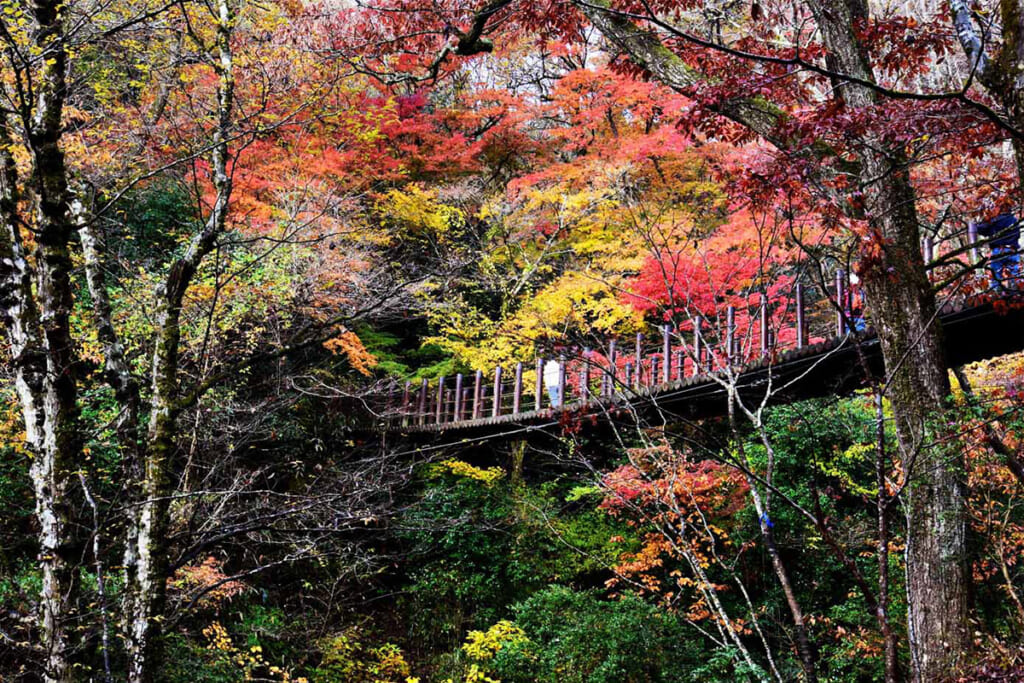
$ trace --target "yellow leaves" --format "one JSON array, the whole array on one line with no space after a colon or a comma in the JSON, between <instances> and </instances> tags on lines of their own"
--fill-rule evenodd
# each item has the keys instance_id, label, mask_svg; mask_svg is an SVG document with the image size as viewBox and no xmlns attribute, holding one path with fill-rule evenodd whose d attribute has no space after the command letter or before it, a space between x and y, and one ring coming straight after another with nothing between
<instances>
[{"instance_id":1,"label":"yellow leaves","mask_svg":"<svg viewBox=\"0 0 1024 683\"><path fill-rule=\"evenodd\" d=\"M875 496L875 487L859 484L854 474L860 466L868 462L874 456L875 448L874 444L866 443L857 443L852 445L844 451L836 454L833 458L825 458L816 462L816 467L821 473L837 479L842 482L843 486L854 494Z\"/></svg>"},{"instance_id":2,"label":"yellow leaves","mask_svg":"<svg viewBox=\"0 0 1024 683\"><path fill-rule=\"evenodd\" d=\"M215 621L209 626L202 630L203 635L208 639L208 649L215 650L221 652L232 652L233 646L231 639L226 630L220 623Z\"/></svg>"},{"instance_id":3,"label":"yellow leaves","mask_svg":"<svg viewBox=\"0 0 1024 683\"><path fill-rule=\"evenodd\" d=\"M619 298L616 278L607 278L585 272L571 271L558 278L526 300L518 310L508 313L499 321L490 320L480 311L460 300L448 301L444 307L431 310L432 322L438 331L436 335L427 339L426 343L435 344L452 354L458 363L475 370L491 371L497 364L508 368L517 361L530 358L534 353L534 342L541 340L557 340L574 330L593 331L627 336L640 328L643 316ZM528 384L534 379L528 367L523 380Z\"/></svg>"},{"instance_id":4,"label":"yellow leaves","mask_svg":"<svg viewBox=\"0 0 1024 683\"><path fill-rule=\"evenodd\" d=\"M320 667L324 680L337 680L355 683L414 683L420 679L410 676L410 668L400 648L394 644L388 643L371 649L362 643L357 631L354 629L319 641L318 645L323 654Z\"/></svg>"},{"instance_id":5,"label":"yellow leaves","mask_svg":"<svg viewBox=\"0 0 1024 683\"><path fill-rule=\"evenodd\" d=\"M469 669L465 677L465 683L500 683L498 679L493 679L485 675L484 671L476 664L471 664Z\"/></svg>"},{"instance_id":6,"label":"yellow leaves","mask_svg":"<svg viewBox=\"0 0 1024 683\"><path fill-rule=\"evenodd\" d=\"M207 650L214 654L222 661L231 662L241 670L242 680L275 681L281 683L308 683L305 677L294 678L290 672L279 666L270 664L263 655L262 648L258 643L245 650L235 646L229 634L219 621L215 621L201 631L203 635L207 640Z\"/></svg>"},{"instance_id":7,"label":"yellow leaves","mask_svg":"<svg viewBox=\"0 0 1024 683\"><path fill-rule=\"evenodd\" d=\"M509 646L519 646L530 643L524 630L508 620L501 620L484 631L473 630L468 633L466 641L461 649L470 659L475 660L469 667L463 679L463 683L501 683L487 676L486 666L502 648Z\"/></svg>"},{"instance_id":8,"label":"yellow leaves","mask_svg":"<svg viewBox=\"0 0 1024 683\"><path fill-rule=\"evenodd\" d=\"M436 192L422 189L413 183L402 189L390 189L377 204L377 211L385 216L388 220L415 234L431 237L444 242L451 232L464 226L466 218L464 211L437 201Z\"/></svg>"},{"instance_id":9,"label":"yellow leaves","mask_svg":"<svg viewBox=\"0 0 1024 683\"><path fill-rule=\"evenodd\" d=\"M517 315L520 328L529 328L546 336L560 336L565 329L590 330L609 333L616 332L624 334L638 329L642 322L640 314L620 300L617 286L620 280L617 276L583 271L570 271L557 279L538 293Z\"/></svg>"},{"instance_id":10,"label":"yellow leaves","mask_svg":"<svg viewBox=\"0 0 1024 683\"><path fill-rule=\"evenodd\" d=\"M479 481L487 486L491 486L506 474L501 467L479 468L458 459L447 459L433 466L433 474L449 473L453 475Z\"/></svg>"}]
</instances>

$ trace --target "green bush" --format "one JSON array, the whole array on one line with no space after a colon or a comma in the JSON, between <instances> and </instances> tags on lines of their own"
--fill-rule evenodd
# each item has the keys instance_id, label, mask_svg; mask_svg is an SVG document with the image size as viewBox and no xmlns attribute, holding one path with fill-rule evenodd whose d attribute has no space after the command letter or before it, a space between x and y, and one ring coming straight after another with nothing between
<instances>
[{"instance_id":1,"label":"green bush","mask_svg":"<svg viewBox=\"0 0 1024 683\"><path fill-rule=\"evenodd\" d=\"M615 600L602 599L596 591L578 591L556 585L539 592L514 607L515 621L530 641L498 650L491 667L492 676L506 683L548 682L555 683L633 683L683 680L693 665L695 653L688 644L694 642L693 635L677 617L631 596Z\"/></svg>"}]
</instances>

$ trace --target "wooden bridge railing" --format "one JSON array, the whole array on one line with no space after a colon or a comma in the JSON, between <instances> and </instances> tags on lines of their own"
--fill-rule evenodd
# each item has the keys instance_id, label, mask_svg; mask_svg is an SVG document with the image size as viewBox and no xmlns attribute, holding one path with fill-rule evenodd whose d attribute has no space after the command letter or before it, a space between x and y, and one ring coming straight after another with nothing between
<instances>
[{"instance_id":1,"label":"wooden bridge railing","mask_svg":"<svg viewBox=\"0 0 1024 683\"><path fill-rule=\"evenodd\" d=\"M728 305L723 318L694 317L661 326L650 336L638 332L627 347L614 339L607 340L602 348L583 347L570 356L568 347L556 347L554 352L510 367L440 378L434 384L425 379L393 386L378 413L390 428L458 424L502 416L578 407L620 394L648 392L656 387L726 369L739 370L751 361L769 359L776 353L867 329L868 322L861 292L851 285L845 270L837 269L831 292L797 282L782 301L769 301L764 291L757 295L756 305L741 310ZM978 255L978 236L972 225L967 234L967 244L947 249L947 256L969 255L966 266L977 269L985 266ZM921 248L927 265L944 265L935 259L937 246L932 237L925 237ZM545 381L545 366L550 359L557 363L557 380L550 388ZM812 306L808 304L808 289L820 295ZM551 400L556 393L562 400Z\"/></svg>"}]
</instances>

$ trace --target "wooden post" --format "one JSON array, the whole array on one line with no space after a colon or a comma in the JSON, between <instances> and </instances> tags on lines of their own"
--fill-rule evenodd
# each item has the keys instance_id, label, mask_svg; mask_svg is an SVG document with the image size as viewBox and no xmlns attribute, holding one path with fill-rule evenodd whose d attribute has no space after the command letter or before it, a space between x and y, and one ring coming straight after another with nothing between
<instances>
[{"instance_id":1,"label":"wooden post","mask_svg":"<svg viewBox=\"0 0 1024 683\"><path fill-rule=\"evenodd\" d=\"M769 348L769 325L768 304L766 295L763 291L760 295L760 338L761 356L767 355Z\"/></svg>"},{"instance_id":2,"label":"wooden post","mask_svg":"<svg viewBox=\"0 0 1024 683\"><path fill-rule=\"evenodd\" d=\"M494 384L494 390L492 412L492 417L496 417L500 415L502 394L502 370L501 366L495 367Z\"/></svg>"},{"instance_id":3,"label":"wooden post","mask_svg":"<svg viewBox=\"0 0 1024 683\"><path fill-rule=\"evenodd\" d=\"M672 366L671 351L671 325L665 323L662 330L663 342L662 355L663 361L662 378L662 382L666 384L671 381L671 370Z\"/></svg>"},{"instance_id":4,"label":"wooden post","mask_svg":"<svg viewBox=\"0 0 1024 683\"><path fill-rule=\"evenodd\" d=\"M971 223L968 228L968 243L970 246L970 252L969 250L971 264L974 265L979 262L979 254L977 246L978 238L977 224Z\"/></svg>"},{"instance_id":5,"label":"wooden post","mask_svg":"<svg viewBox=\"0 0 1024 683\"><path fill-rule=\"evenodd\" d=\"M559 367L558 380L558 387L559 403L558 408L563 409L566 404L566 368L565 355L560 355L558 363Z\"/></svg>"},{"instance_id":6,"label":"wooden post","mask_svg":"<svg viewBox=\"0 0 1024 683\"><path fill-rule=\"evenodd\" d=\"M520 407L522 395L523 363L517 362L515 370L513 402L512 414L518 414L520 411Z\"/></svg>"},{"instance_id":7,"label":"wooden post","mask_svg":"<svg viewBox=\"0 0 1024 683\"><path fill-rule=\"evenodd\" d=\"M463 400L462 396L463 390L463 373L457 373L455 381L455 400L453 412L453 421L457 422L462 420L463 410Z\"/></svg>"},{"instance_id":8,"label":"wooden post","mask_svg":"<svg viewBox=\"0 0 1024 683\"><path fill-rule=\"evenodd\" d=\"M627 388L631 386L632 372L632 363L626 362L624 369L624 384Z\"/></svg>"},{"instance_id":9,"label":"wooden post","mask_svg":"<svg viewBox=\"0 0 1024 683\"><path fill-rule=\"evenodd\" d=\"M836 305L837 309L836 322L836 335L840 336L844 335L846 330L845 319L845 272L841 269L836 270Z\"/></svg>"},{"instance_id":10,"label":"wooden post","mask_svg":"<svg viewBox=\"0 0 1024 683\"><path fill-rule=\"evenodd\" d=\"M411 411L410 396L411 398L411 381L406 381L404 387L402 401L402 426L407 426L409 422L409 418Z\"/></svg>"},{"instance_id":11,"label":"wooden post","mask_svg":"<svg viewBox=\"0 0 1024 683\"><path fill-rule=\"evenodd\" d=\"M649 387L654 387L657 382L659 362L660 359L658 355L652 355L650 363L650 374L648 384Z\"/></svg>"},{"instance_id":12,"label":"wooden post","mask_svg":"<svg viewBox=\"0 0 1024 683\"><path fill-rule=\"evenodd\" d=\"M607 396L614 396L616 391L617 373L617 367L616 342L614 339L609 341L608 347L609 351L608 360L609 360L608 385Z\"/></svg>"},{"instance_id":13,"label":"wooden post","mask_svg":"<svg viewBox=\"0 0 1024 683\"><path fill-rule=\"evenodd\" d=\"M540 411L543 406L543 401L544 383L543 374L545 362L544 358L537 358L535 362L536 369L535 390L535 410Z\"/></svg>"},{"instance_id":14,"label":"wooden post","mask_svg":"<svg viewBox=\"0 0 1024 683\"><path fill-rule=\"evenodd\" d=\"M441 424L444 420L445 376L441 375L438 380L437 399L435 418L436 424Z\"/></svg>"},{"instance_id":15,"label":"wooden post","mask_svg":"<svg viewBox=\"0 0 1024 683\"><path fill-rule=\"evenodd\" d=\"M934 259L934 243L932 237L926 235L923 239L923 251L924 265L927 267Z\"/></svg>"},{"instance_id":16,"label":"wooden post","mask_svg":"<svg viewBox=\"0 0 1024 683\"><path fill-rule=\"evenodd\" d=\"M797 283L795 293L796 301L796 315L797 337L797 348L800 349L807 345L808 341L807 328L805 317L804 304L804 293L803 284Z\"/></svg>"},{"instance_id":17,"label":"wooden post","mask_svg":"<svg viewBox=\"0 0 1024 683\"><path fill-rule=\"evenodd\" d=\"M429 390L428 381L425 377L422 381L419 398L418 413L418 423L423 426L426 422L427 404L427 395Z\"/></svg>"},{"instance_id":18,"label":"wooden post","mask_svg":"<svg viewBox=\"0 0 1024 683\"><path fill-rule=\"evenodd\" d=\"M734 360L734 334L735 312L735 307L730 305L727 309L726 334L726 354L727 360L731 367Z\"/></svg>"},{"instance_id":19,"label":"wooden post","mask_svg":"<svg viewBox=\"0 0 1024 683\"><path fill-rule=\"evenodd\" d=\"M694 328L694 362L692 370L692 375L697 376L701 374L703 358L704 348L702 337L703 318L699 317L695 319Z\"/></svg>"},{"instance_id":20,"label":"wooden post","mask_svg":"<svg viewBox=\"0 0 1024 683\"><path fill-rule=\"evenodd\" d=\"M483 371L477 370L475 376L475 380L473 404L472 419L479 419L482 414L482 401L483 379Z\"/></svg>"},{"instance_id":21,"label":"wooden post","mask_svg":"<svg viewBox=\"0 0 1024 683\"><path fill-rule=\"evenodd\" d=\"M583 350L583 360L580 372L580 399L581 403L587 402L590 397L590 362L591 352L589 348Z\"/></svg>"},{"instance_id":22,"label":"wooden post","mask_svg":"<svg viewBox=\"0 0 1024 683\"><path fill-rule=\"evenodd\" d=\"M675 352L676 381L682 381L684 377L685 356L682 349L677 349Z\"/></svg>"},{"instance_id":23,"label":"wooden post","mask_svg":"<svg viewBox=\"0 0 1024 683\"><path fill-rule=\"evenodd\" d=\"M642 372L643 358L642 351L643 333L637 333L635 343L634 366L635 377L634 378L634 386L636 389L640 389L642 382Z\"/></svg>"}]
</instances>

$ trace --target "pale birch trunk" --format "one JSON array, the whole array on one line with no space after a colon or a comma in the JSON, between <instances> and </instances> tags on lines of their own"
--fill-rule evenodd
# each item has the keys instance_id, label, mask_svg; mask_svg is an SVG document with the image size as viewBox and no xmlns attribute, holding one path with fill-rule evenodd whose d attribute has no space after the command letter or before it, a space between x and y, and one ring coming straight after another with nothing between
<instances>
[{"instance_id":1,"label":"pale birch trunk","mask_svg":"<svg viewBox=\"0 0 1024 683\"><path fill-rule=\"evenodd\" d=\"M785 598L794 625L798 654L807 683L817 683L817 657L809 636L805 618L788 572L776 545L768 508L770 488L763 497L759 488L759 484L751 474L750 464L746 454L743 440L739 433L735 412L737 400L735 384L729 386L728 412L729 423L738 459L743 465L743 470L758 519L759 531L770 559L774 573ZM772 478L772 467L770 459L765 481L770 485ZM756 425L760 430L759 420Z\"/></svg>"},{"instance_id":2,"label":"pale birch trunk","mask_svg":"<svg viewBox=\"0 0 1024 683\"><path fill-rule=\"evenodd\" d=\"M173 468L177 446L176 423L180 411L178 379L181 328L180 321L183 298L204 257L212 250L225 225L232 184L229 172L229 150L234 102L234 88L231 38L235 15L232 0L217 0L215 6L217 31L214 68L218 77L217 100L217 124L213 136L211 170L216 199L201 231L193 239L184 255L173 263L166 281L157 293L156 314L157 332L151 375L151 407L142 468L141 499L125 553L126 593L124 612L129 662L128 679L130 683L147 683L152 680L159 657L160 621L165 605L168 561L166 543Z\"/></svg>"},{"instance_id":3,"label":"pale birch trunk","mask_svg":"<svg viewBox=\"0 0 1024 683\"><path fill-rule=\"evenodd\" d=\"M0 206L4 230L0 238L0 306L10 342L15 374L15 383L25 427L27 448L33 457L31 476L36 503L35 513L39 524L39 562L43 577L43 589L40 602L41 645L44 653L48 681L66 680L68 669L64 605L60 597L67 583L68 566L59 553L66 522L55 500L62 490L50 484L57 469L52 452L43 448L49 426L44 402L47 367L47 354L32 284L33 273L24 250L18 206L17 173L10 151L11 137L6 119L0 122L0 145L3 169L0 178Z\"/></svg>"},{"instance_id":4,"label":"pale birch trunk","mask_svg":"<svg viewBox=\"0 0 1024 683\"><path fill-rule=\"evenodd\" d=\"M72 307L70 241L71 231L68 215L67 175L61 143L63 106L67 95L66 84L65 5L55 0L35 0L29 8L34 25L34 41L41 60L32 91L21 101L28 113L22 120L23 133L33 170L28 182L37 208L34 225L36 248L34 274L25 256L21 232L25 223L17 208L18 178L10 147L14 137L7 118L2 121L2 195L4 231L0 252L3 286L3 315L14 351L16 384L26 426L28 445L33 454L30 474L35 496L35 513L39 530L39 566L41 571L40 618L41 645L45 655L43 678L48 681L65 681L70 679L69 640L71 636L68 622L76 597L76 569L81 549L74 539L71 522L70 482L81 448L78 420L75 349L69 324Z\"/></svg>"}]
</instances>

